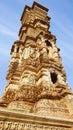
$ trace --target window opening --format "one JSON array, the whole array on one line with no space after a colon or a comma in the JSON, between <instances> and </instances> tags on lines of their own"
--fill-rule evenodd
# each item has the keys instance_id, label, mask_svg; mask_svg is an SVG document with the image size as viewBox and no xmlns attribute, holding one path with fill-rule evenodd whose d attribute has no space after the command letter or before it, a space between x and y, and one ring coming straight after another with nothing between
<instances>
[{"instance_id":1,"label":"window opening","mask_svg":"<svg viewBox=\"0 0 73 130\"><path fill-rule=\"evenodd\" d=\"M52 48L52 44L47 40L45 40L47 46L51 46Z\"/></svg>"},{"instance_id":2,"label":"window opening","mask_svg":"<svg viewBox=\"0 0 73 130\"><path fill-rule=\"evenodd\" d=\"M19 52L19 46L17 49L17 52Z\"/></svg>"},{"instance_id":3,"label":"window opening","mask_svg":"<svg viewBox=\"0 0 73 130\"><path fill-rule=\"evenodd\" d=\"M57 74L53 72L51 74L51 79L54 85L57 81Z\"/></svg>"}]
</instances>

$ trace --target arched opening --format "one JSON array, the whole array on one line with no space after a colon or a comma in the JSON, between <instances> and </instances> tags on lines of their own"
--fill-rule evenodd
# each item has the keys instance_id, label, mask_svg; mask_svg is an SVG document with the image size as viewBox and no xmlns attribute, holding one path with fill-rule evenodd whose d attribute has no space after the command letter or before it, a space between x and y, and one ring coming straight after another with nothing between
<instances>
[{"instance_id":1,"label":"arched opening","mask_svg":"<svg viewBox=\"0 0 73 130\"><path fill-rule=\"evenodd\" d=\"M52 72L51 75L51 79L54 85L57 81L57 74L54 72Z\"/></svg>"},{"instance_id":2,"label":"arched opening","mask_svg":"<svg viewBox=\"0 0 73 130\"><path fill-rule=\"evenodd\" d=\"M19 46L17 49L17 54L19 51Z\"/></svg>"},{"instance_id":3,"label":"arched opening","mask_svg":"<svg viewBox=\"0 0 73 130\"><path fill-rule=\"evenodd\" d=\"M45 40L46 45L52 47L52 44L47 40Z\"/></svg>"}]
</instances>

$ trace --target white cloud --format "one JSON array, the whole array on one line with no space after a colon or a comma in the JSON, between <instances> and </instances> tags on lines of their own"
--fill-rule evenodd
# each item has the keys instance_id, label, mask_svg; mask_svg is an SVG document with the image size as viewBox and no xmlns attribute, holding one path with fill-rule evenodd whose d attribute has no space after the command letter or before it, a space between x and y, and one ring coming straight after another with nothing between
<instances>
[{"instance_id":1,"label":"white cloud","mask_svg":"<svg viewBox=\"0 0 73 130\"><path fill-rule=\"evenodd\" d=\"M12 30L10 28L3 24L0 24L0 33L10 36L14 38L17 38L17 34Z\"/></svg>"}]
</instances>

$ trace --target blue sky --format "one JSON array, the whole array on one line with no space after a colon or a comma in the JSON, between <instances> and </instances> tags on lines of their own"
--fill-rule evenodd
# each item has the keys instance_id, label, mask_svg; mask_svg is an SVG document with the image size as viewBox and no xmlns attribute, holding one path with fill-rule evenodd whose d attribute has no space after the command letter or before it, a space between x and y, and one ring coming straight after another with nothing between
<instances>
[{"instance_id":1,"label":"blue sky","mask_svg":"<svg viewBox=\"0 0 73 130\"><path fill-rule=\"evenodd\" d=\"M48 8L49 10L48 14L51 18L50 25L51 25L50 30L55 36L56 34L57 40L57 46L61 49L60 54L62 58L62 62L67 74L67 81L73 92L73 89L73 53L73 0L36 0L36 2L38 2ZM21 25L20 20L21 15L25 5L27 5L31 6L33 2L33 0L0 0L0 97L2 96L4 89L7 83L7 81L5 80L7 69L8 71L8 66L10 58L10 50L12 45L14 41L18 39L18 35L19 29Z\"/></svg>"}]
</instances>

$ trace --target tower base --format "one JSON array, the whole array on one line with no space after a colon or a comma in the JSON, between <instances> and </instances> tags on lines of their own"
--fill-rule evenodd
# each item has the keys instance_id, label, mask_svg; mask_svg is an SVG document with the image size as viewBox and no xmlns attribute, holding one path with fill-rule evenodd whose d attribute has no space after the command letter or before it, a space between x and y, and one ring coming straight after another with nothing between
<instances>
[{"instance_id":1,"label":"tower base","mask_svg":"<svg viewBox=\"0 0 73 130\"><path fill-rule=\"evenodd\" d=\"M50 116L45 116L47 117L43 116L40 116L36 114L31 113L27 114L23 112L17 111L9 110L5 108L4 110L4 108L0 108L0 130L73 130L73 120L65 118L61 118Z\"/></svg>"}]
</instances>

